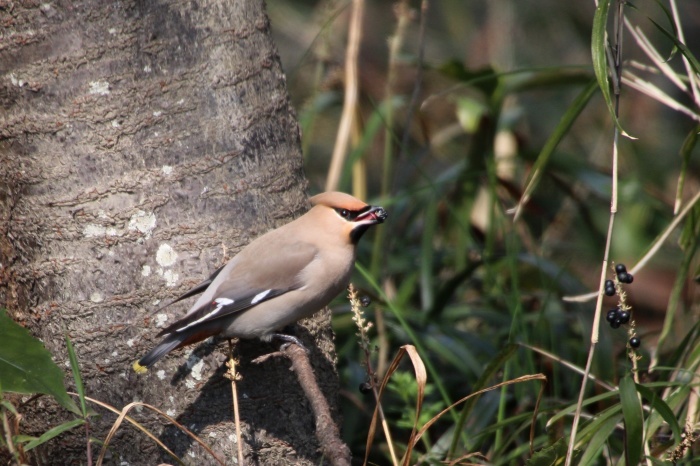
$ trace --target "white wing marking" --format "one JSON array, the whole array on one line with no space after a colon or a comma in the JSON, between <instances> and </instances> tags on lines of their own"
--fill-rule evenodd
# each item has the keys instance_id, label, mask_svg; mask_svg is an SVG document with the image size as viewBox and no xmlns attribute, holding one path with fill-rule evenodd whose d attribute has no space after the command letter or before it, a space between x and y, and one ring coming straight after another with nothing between
<instances>
[{"instance_id":1,"label":"white wing marking","mask_svg":"<svg viewBox=\"0 0 700 466\"><path fill-rule=\"evenodd\" d=\"M183 327L176 330L176 332L182 332L188 328L193 326L210 318L217 314L223 307L234 303L234 300L226 298L218 298L213 301L219 305L208 313L202 317L190 323Z\"/></svg>"},{"instance_id":2,"label":"white wing marking","mask_svg":"<svg viewBox=\"0 0 700 466\"><path fill-rule=\"evenodd\" d=\"M265 298L265 297L273 290L269 289L255 295L253 299L251 300L251 304L256 304Z\"/></svg>"}]
</instances>

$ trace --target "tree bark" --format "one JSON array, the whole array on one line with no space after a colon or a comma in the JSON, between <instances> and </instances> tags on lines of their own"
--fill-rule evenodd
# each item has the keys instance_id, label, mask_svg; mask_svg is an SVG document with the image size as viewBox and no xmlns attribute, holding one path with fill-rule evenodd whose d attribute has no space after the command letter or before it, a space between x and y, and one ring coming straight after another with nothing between
<instances>
[{"instance_id":1,"label":"tree bark","mask_svg":"<svg viewBox=\"0 0 700 466\"><path fill-rule=\"evenodd\" d=\"M0 305L38 336L69 374L63 336L67 332L76 348L88 395L118 408L137 400L159 407L196 433L231 465L236 453L230 384L223 376L226 346L209 342L174 353L141 378L131 372L131 363L156 343L155 333L185 311L190 301L151 316L154 309L207 276L253 238L292 219L307 209L299 134L262 0L197 0L189 2L139 1L0 1L0 103ZM304 395L282 359L255 366L249 361L274 347L251 341L238 344L244 451L248 464L319 464L320 458L313 431L314 420ZM328 314L301 327L299 336L308 343L322 390L335 406L337 379ZM108 463L133 465L172 462L153 441L131 427L123 426L111 444ZM145 409L130 412L189 464L215 464L212 458L171 425ZM63 435L40 448L35 461L42 464L86 464L84 430ZM23 408L27 433L40 434L68 415L44 398ZM93 406L102 416L92 419L91 436L103 441L116 416Z\"/></svg>"}]
</instances>

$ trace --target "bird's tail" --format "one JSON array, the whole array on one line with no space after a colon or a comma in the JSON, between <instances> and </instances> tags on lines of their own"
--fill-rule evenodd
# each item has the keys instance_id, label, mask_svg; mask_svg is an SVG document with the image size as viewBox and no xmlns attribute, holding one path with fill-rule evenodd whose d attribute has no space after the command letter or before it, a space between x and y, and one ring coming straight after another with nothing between
<instances>
[{"instance_id":1,"label":"bird's tail","mask_svg":"<svg viewBox=\"0 0 700 466\"><path fill-rule=\"evenodd\" d=\"M148 369L151 366L171 351L182 345L187 338L186 335L174 333L169 335L148 353L132 365L133 369L136 373L145 373Z\"/></svg>"}]
</instances>

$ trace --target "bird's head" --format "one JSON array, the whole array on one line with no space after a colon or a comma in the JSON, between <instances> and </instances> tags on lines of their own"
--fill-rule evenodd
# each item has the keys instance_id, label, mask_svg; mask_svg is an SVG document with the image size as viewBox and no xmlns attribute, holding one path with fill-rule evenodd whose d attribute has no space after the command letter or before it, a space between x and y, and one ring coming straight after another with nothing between
<instances>
[{"instance_id":1,"label":"bird's head","mask_svg":"<svg viewBox=\"0 0 700 466\"><path fill-rule=\"evenodd\" d=\"M387 212L381 207L369 205L351 195L339 192L325 192L312 197L310 201L323 217L324 222L328 228L339 229L342 233L351 243L356 244L370 226L381 223L387 218Z\"/></svg>"}]
</instances>

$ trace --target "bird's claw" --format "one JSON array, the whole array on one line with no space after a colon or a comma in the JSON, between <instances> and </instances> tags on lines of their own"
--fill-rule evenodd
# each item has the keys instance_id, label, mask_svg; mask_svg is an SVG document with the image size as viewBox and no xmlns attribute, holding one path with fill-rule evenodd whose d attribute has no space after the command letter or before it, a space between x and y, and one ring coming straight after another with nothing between
<instances>
[{"instance_id":1,"label":"bird's claw","mask_svg":"<svg viewBox=\"0 0 700 466\"><path fill-rule=\"evenodd\" d=\"M308 354L311 353L302 342L297 337L290 335L278 333L274 333L276 334L272 334L272 338L276 338L285 342L280 346L280 350L282 351L288 348L292 343L298 346L302 349Z\"/></svg>"}]
</instances>

